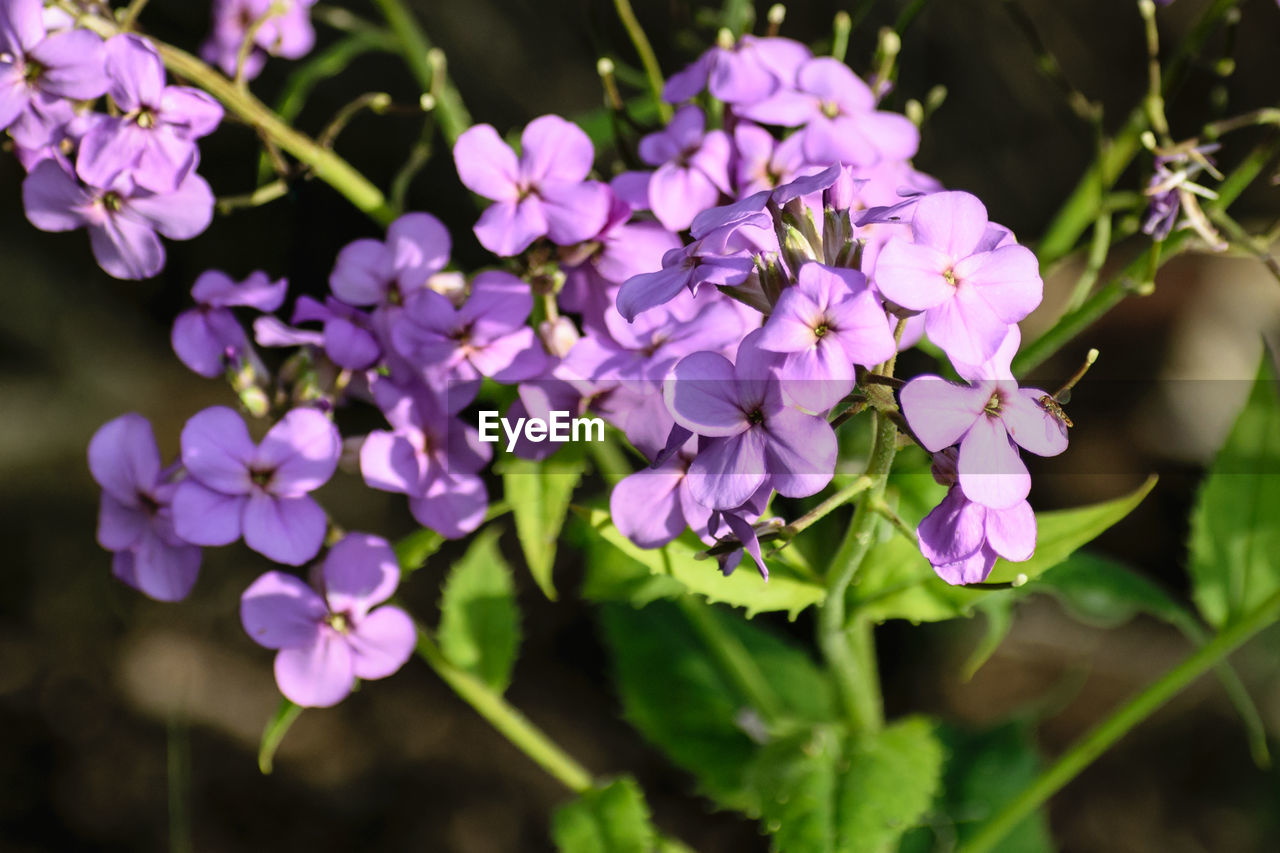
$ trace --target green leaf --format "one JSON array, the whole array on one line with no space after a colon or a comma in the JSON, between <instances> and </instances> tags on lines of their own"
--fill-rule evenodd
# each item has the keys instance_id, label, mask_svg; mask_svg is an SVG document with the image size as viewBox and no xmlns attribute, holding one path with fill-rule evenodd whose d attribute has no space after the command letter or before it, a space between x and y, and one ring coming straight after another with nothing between
<instances>
[{"instance_id":1,"label":"green leaf","mask_svg":"<svg viewBox=\"0 0 1280 853\"><path fill-rule=\"evenodd\" d=\"M1181 628L1195 623L1194 617L1169 594L1152 581L1114 560L1082 550L1023 589L1030 593L1043 592L1054 596L1076 620L1102 628L1114 628L1126 623L1141 612Z\"/></svg>"},{"instance_id":2,"label":"green leaf","mask_svg":"<svg viewBox=\"0 0 1280 853\"><path fill-rule=\"evenodd\" d=\"M651 853L656 849L657 835L651 822L648 809L639 786L629 777L621 777L605 785L583 793L578 799L558 809L552 818L552 837L560 853Z\"/></svg>"},{"instance_id":3,"label":"green leaf","mask_svg":"<svg viewBox=\"0 0 1280 853\"><path fill-rule=\"evenodd\" d=\"M1155 486L1158 477L1152 475L1134 491L1121 497L1083 507L1036 513L1037 539L1035 554L1026 562L1014 563L999 559L987 581L992 583L1011 582L1022 576L1033 579L1066 560L1073 552L1094 539L1131 513Z\"/></svg>"},{"instance_id":4,"label":"green leaf","mask_svg":"<svg viewBox=\"0 0 1280 853\"><path fill-rule=\"evenodd\" d=\"M396 541L394 548L403 578L421 568L429 558L439 551L446 540L437 532L428 528L421 528Z\"/></svg>"},{"instance_id":5,"label":"green leaf","mask_svg":"<svg viewBox=\"0 0 1280 853\"><path fill-rule=\"evenodd\" d=\"M1206 620L1218 629L1230 624L1280 587L1280 398L1269 352L1264 354L1252 391L1201 489L1191 516L1190 561L1194 600Z\"/></svg>"},{"instance_id":6,"label":"green leaf","mask_svg":"<svg viewBox=\"0 0 1280 853\"><path fill-rule=\"evenodd\" d=\"M850 607L876 622L902 618L915 622L940 621L969 616L977 603L995 597L1011 598L1009 590L994 590L980 586L950 586L940 579L916 547L903 536L896 535L874 546L850 589ZM1038 533L1036 551L1030 560L1019 563L998 560L987 582L996 583L1035 578L1067 559L1075 550L1092 540L1130 513L1154 487L1156 477L1151 477L1132 493L1119 498L1079 508L1037 513ZM909 523L915 525L942 497L941 487L930 489L914 476L902 479L900 515Z\"/></svg>"},{"instance_id":7,"label":"green leaf","mask_svg":"<svg viewBox=\"0 0 1280 853\"><path fill-rule=\"evenodd\" d=\"M451 663L475 675L499 693L503 692L509 683L520 640L519 615L511 572L497 545L500 532L492 525L474 539L463 558L452 567L443 589L438 639L442 652Z\"/></svg>"},{"instance_id":8,"label":"green leaf","mask_svg":"<svg viewBox=\"0 0 1280 853\"><path fill-rule=\"evenodd\" d=\"M1013 722L988 731L972 732L941 726L939 734L948 755L941 791L934 804L927 829L914 831L902 846L902 853L913 853L955 848L971 837L1010 800L1037 777L1041 768L1041 761L1032 743L1030 724ZM1051 853L1054 847L1043 810L1024 818L994 849L995 853Z\"/></svg>"},{"instance_id":9,"label":"green leaf","mask_svg":"<svg viewBox=\"0 0 1280 853\"><path fill-rule=\"evenodd\" d=\"M285 697L275 713L265 726L260 742L258 761L260 770L265 776L272 773L275 753L286 734L304 709Z\"/></svg>"},{"instance_id":10,"label":"green leaf","mask_svg":"<svg viewBox=\"0 0 1280 853\"><path fill-rule=\"evenodd\" d=\"M552 579L557 543L572 496L585 466L583 456L571 454L542 462L512 458L503 463L502 470L505 496L513 511L518 537L529 569L535 581L549 599L555 600L556 594Z\"/></svg>"},{"instance_id":11,"label":"green leaf","mask_svg":"<svg viewBox=\"0 0 1280 853\"><path fill-rule=\"evenodd\" d=\"M985 634L962 667L962 678L966 681L970 680L995 652L1008 634L1012 626L1014 601L1012 596L988 596L977 603L976 608L982 612L986 619Z\"/></svg>"},{"instance_id":12,"label":"green leaf","mask_svg":"<svg viewBox=\"0 0 1280 853\"><path fill-rule=\"evenodd\" d=\"M656 602L642 609L621 605L606 605L602 608L604 635L612 656L619 693L627 717L644 736L664 750L674 762L696 776L702 790L723 805L758 815L758 793L746 786L746 769L758 750L760 719L678 607L668 602ZM710 615L745 648L767 682L774 687L785 719L813 722L834 719L835 707L830 683L805 650L724 608L713 608Z\"/></svg>"},{"instance_id":13,"label":"green leaf","mask_svg":"<svg viewBox=\"0 0 1280 853\"><path fill-rule=\"evenodd\" d=\"M789 738L777 740L763 748L749 770L749 781L760 793L765 828L773 837L773 849L779 853L853 853L887 850L924 815L939 789L944 753L928 721L913 717L896 723L879 732L850 736L838 726L823 725Z\"/></svg>"},{"instance_id":14,"label":"green leaf","mask_svg":"<svg viewBox=\"0 0 1280 853\"><path fill-rule=\"evenodd\" d=\"M697 558L707 548L689 532L662 549L642 549L618 532L603 509L582 510L583 516L595 535L635 562L646 567L650 574L675 579L684 589L702 596L712 603L721 602L746 609L748 617L762 612L786 611L793 620L804 608L822 601L826 589L816 581L797 576L793 569L779 562L769 561L770 579L766 582L750 566L744 565L727 577L721 574L714 560ZM668 594L669 586L660 592Z\"/></svg>"}]
</instances>

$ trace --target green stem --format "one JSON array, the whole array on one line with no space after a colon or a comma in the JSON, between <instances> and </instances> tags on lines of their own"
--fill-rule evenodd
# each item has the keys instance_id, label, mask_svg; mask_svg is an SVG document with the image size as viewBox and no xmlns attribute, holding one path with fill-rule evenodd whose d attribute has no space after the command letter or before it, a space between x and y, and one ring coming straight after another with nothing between
<instances>
[{"instance_id":1,"label":"green stem","mask_svg":"<svg viewBox=\"0 0 1280 853\"><path fill-rule=\"evenodd\" d=\"M1037 247L1037 254L1042 265L1047 266L1070 253L1083 233L1097 218L1104 194L1119 178L1141 148L1140 138L1147 125L1145 100L1130 113L1125 124L1097 159L1092 163L1044 233ZM1182 41L1163 75L1162 87L1166 97L1174 84L1182 79L1193 55L1198 54L1222 20L1240 0L1216 0L1203 14L1191 33Z\"/></svg>"},{"instance_id":2,"label":"green stem","mask_svg":"<svg viewBox=\"0 0 1280 853\"><path fill-rule=\"evenodd\" d=\"M960 848L961 853L981 853L992 849L1020 822L1039 807L1127 733L1175 695L1190 685L1248 639L1280 618L1280 592L1276 592L1248 614L1221 632L1216 637L1116 711L1079 740L1034 782L1009 803L966 844Z\"/></svg>"},{"instance_id":3,"label":"green stem","mask_svg":"<svg viewBox=\"0 0 1280 853\"><path fill-rule=\"evenodd\" d=\"M443 85L437 80L436 65L439 61L433 62L432 57L440 55L416 19L401 0L373 0L398 39L401 53L423 92L434 94L440 127L451 146L473 122L456 87L446 80Z\"/></svg>"},{"instance_id":4,"label":"green stem","mask_svg":"<svg viewBox=\"0 0 1280 853\"><path fill-rule=\"evenodd\" d=\"M874 441L866 473L872 482L856 509L849 529L831 565L834 571L828 580L828 591L818 618L818 643L828 661L846 712L855 730L877 730L883 723L883 708L874 661L872 626L863 619L855 619L852 626L846 625L846 599L848 589L874 541L879 516L873 507L883 494L896 451L897 428L892 420L877 411Z\"/></svg>"},{"instance_id":5,"label":"green stem","mask_svg":"<svg viewBox=\"0 0 1280 853\"><path fill-rule=\"evenodd\" d=\"M310 169L312 173L342 194L359 209L380 224L388 224L394 216L382 192L358 171L337 154L322 147L309 137L295 130L253 95L194 56L169 44L151 39L165 65L173 74L194 84L218 100L228 112L256 129L280 148L291 154ZM77 22L107 39L120 31L114 22L94 15L78 14Z\"/></svg>"},{"instance_id":6,"label":"green stem","mask_svg":"<svg viewBox=\"0 0 1280 853\"><path fill-rule=\"evenodd\" d=\"M688 620L718 661L721 667L744 698L767 724L779 718L780 708L776 694L744 645L720 624L710 606L689 596L682 596L676 600Z\"/></svg>"},{"instance_id":7,"label":"green stem","mask_svg":"<svg viewBox=\"0 0 1280 853\"><path fill-rule=\"evenodd\" d=\"M419 628L418 634L417 653L454 691L457 695L469 704L502 735L569 790L580 794L594 787L591 774L499 694L480 679L450 663L425 629Z\"/></svg>"},{"instance_id":8,"label":"green stem","mask_svg":"<svg viewBox=\"0 0 1280 853\"><path fill-rule=\"evenodd\" d=\"M1194 232L1184 229L1173 233L1162 243L1153 244L1079 307L1066 313L1047 331L1021 351L1014 359L1012 369L1015 376L1022 376L1040 365L1069 341L1132 293L1142 291L1142 284L1150 281L1151 268L1170 258L1194 236ZM1272 140L1257 147L1218 187L1219 198L1205 207L1210 211L1227 209L1262 171L1280 147L1280 140Z\"/></svg>"},{"instance_id":9,"label":"green stem","mask_svg":"<svg viewBox=\"0 0 1280 853\"><path fill-rule=\"evenodd\" d=\"M671 106L665 102L662 96L664 81L655 53L628 0L614 0L614 6L641 60L657 112L663 124L671 119Z\"/></svg>"}]
</instances>

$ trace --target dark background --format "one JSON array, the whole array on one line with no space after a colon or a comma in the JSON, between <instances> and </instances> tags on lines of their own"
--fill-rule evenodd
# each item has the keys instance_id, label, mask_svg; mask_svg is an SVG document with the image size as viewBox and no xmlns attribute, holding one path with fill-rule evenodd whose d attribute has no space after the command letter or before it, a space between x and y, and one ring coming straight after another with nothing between
<instances>
[{"instance_id":1,"label":"dark background","mask_svg":"<svg viewBox=\"0 0 1280 853\"><path fill-rule=\"evenodd\" d=\"M548 850L547 814L568 795L492 731L417 661L330 711L306 713L285 741L274 776L260 776L254 759L260 729L277 704L268 652L249 642L236 618L239 593L267 562L240 546L208 551L193 597L180 605L159 605L110 580L109 557L93 541L97 493L85 467L84 447L99 424L130 409L151 417L167 458L187 417L207 405L232 401L225 386L187 374L168 348L168 328L200 271L218 266L239 277L258 267L289 278L298 292L321 292L338 246L377 229L318 181L298 183L288 200L221 219L192 243L169 244L169 263L160 278L143 283L110 280L92 261L85 236L36 232L22 216L18 164L0 157L0 218L0 537L5 590L0 599L0 850L148 850L168 847L170 796L184 803L196 850ZM1073 403L1073 449L1038 476L1032 502L1043 509L1116 496L1154 469L1164 477L1142 507L1098 545L1185 596L1185 518L1204 464L1222 438L1256 368L1261 333L1280 327L1280 288L1250 259L1186 257L1164 269L1155 295L1124 304L1043 369L1045 377L1067 375L1090 345L1104 355ZM906 34L893 108L943 82L950 97L926 127L917 165L952 187L972 191L1025 241L1041 232L1093 153L1092 135L1035 68L1035 56L996 0L942 0L929 4ZM1280 778L1251 765L1240 726L1214 681L1205 680L1154 717L1052 801L1051 826L1064 849L1087 851L1233 851L1280 849ZM960 663L979 635L980 621L916 628L894 624L879 632L890 713L921 709L977 725L1035 708L1048 709L1039 744L1050 755L1188 651L1174 631L1145 620L1105 633L1072 623L1050 602L1034 599L1020 608L1012 637L970 683L960 681ZM621 720L589 607L570 594L550 605L522 573L518 578L526 635L511 699L595 772L637 774L662 828L704 851L765 850L754 824L713 809ZM440 48L474 117L506 132L547 111L573 116L601 104L595 59L635 60L609 2L470 0L411 4ZM1131 2L1027 0L1024 6L1078 88L1105 106L1107 128L1116 128L1144 90L1145 51L1140 20ZM1248 0L1234 46L1239 69L1225 88L1227 114L1276 103L1280 12L1271 0ZM396 57L366 56L316 93L298 125L314 133L345 103L365 91L384 90L411 104L417 89ZM430 210L450 224L463 268L484 261L469 231L476 214L441 143L434 160L413 185L410 208ZM338 141L339 152L384 186L417 136L417 119L360 115ZM667 73L680 68L714 37L706 7L674 1L636 4ZM348 525L396 537L412 527L402 500L360 488L357 478L340 474L321 497ZM229 123L203 145L203 172L220 196L248 192L256 174L255 136ZM1274 735L1280 726L1279 637L1273 631L1236 658ZM142 20L156 36L194 50L208 28L206 3L152 0ZM1219 35L1172 108L1175 138L1192 135L1213 112L1211 63L1224 49ZM874 2L850 40L849 64L867 74L877 32L908 4ZM791 7L783 34L814 43L830 38L829 21L842 4L819 2ZM444 551L403 590L411 609L430 620L451 551ZM1233 210L1245 223L1274 223L1280 191L1264 182ZM1048 277L1047 307L1024 326L1030 338L1076 278L1070 266ZM1208 3L1181 0L1161 16L1168 45ZM273 61L253 88L269 102L295 63ZM564 552L557 586L571 592L582 572L574 552ZM1220 156L1228 166L1259 136L1243 132ZM766 619L800 637L813 627Z\"/></svg>"}]
</instances>

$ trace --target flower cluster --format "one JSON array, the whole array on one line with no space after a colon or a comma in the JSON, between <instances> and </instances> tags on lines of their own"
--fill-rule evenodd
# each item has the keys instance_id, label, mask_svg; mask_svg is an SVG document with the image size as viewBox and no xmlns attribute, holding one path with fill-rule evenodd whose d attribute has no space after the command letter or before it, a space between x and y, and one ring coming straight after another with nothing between
<instances>
[{"instance_id":1,"label":"flower cluster","mask_svg":"<svg viewBox=\"0 0 1280 853\"><path fill-rule=\"evenodd\" d=\"M451 237L430 213L405 213L379 238L358 239L337 252L324 299L299 296L286 316L287 283L256 271L241 283L216 270L201 275L171 337L180 360L202 377L228 376L248 412L271 421L256 443L240 414L221 406L198 413L185 425L180 463L162 471L149 428L137 415L113 421L95 437L90 466L104 489L100 542L116 556L116 576L158 599L182 598L194 582L200 549L239 541L282 566L306 565L333 541L309 585L285 571L267 572L244 595L241 620L254 640L275 650L280 689L302 705L330 705L347 695L355 679L383 677L400 667L413 645L413 624L395 607L380 607L398 580L393 555L381 538L342 531L311 496L345 462L371 488L405 495L414 518L447 539L476 531L490 506L484 472L493 454L470 413L479 398L507 400L507 420L592 413L616 429L651 464L618 481L609 500L614 526L642 548L662 547L689 529L716 552L726 574L748 553L767 579L759 538L774 494L801 499L824 490L836 471L839 415L854 398L905 420L951 491L919 527L919 548L947 582L968 583L985 579L997 556L1025 560L1034 548L1035 528L1019 447L1046 456L1066 449L1066 427L1044 393L1018 387L1008 367L1020 341L1017 324L1040 302L1042 286L1035 257L969 193L948 191L910 165L919 133L905 117L879 109L877 91L843 65L786 39L745 37L716 47L669 81L665 96L678 107L669 123L639 140L638 158L650 167L601 179L592 142L576 125L550 114L524 127L518 153L488 124L464 131L452 152L462 184L490 202L473 229L482 245L509 265L468 276L450 269ZM104 146L134 153L110 157L86 132L53 145L43 166L83 189L84 168L160 198L194 182L195 150L163 187L160 151L195 137L192 126L148 107L114 77L121 117L92 131L140 141ZM944 352L967 387L925 375L891 393L896 354L925 337ZM342 438L333 418L355 405L376 408L386 425ZM107 224L143 202L119 193L96 207ZM541 459L556 449L525 434L511 439L515 454ZM145 42L120 36L120 50L142 63ZM257 311L250 335L236 311ZM286 348L280 357L264 358L257 348ZM884 380L871 395L867 376Z\"/></svg>"},{"instance_id":2,"label":"flower cluster","mask_svg":"<svg viewBox=\"0 0 1280 853\"><path fill-rule=\"evenodd\" d=\"M310 52L315 42L315 33L309 16L316 0L214 0L212 7L212 29L201 49L202 58L220 68L229 77L248 80L259 76L269 55L295 60Z\"/></svg>"},{"instance_id":3,"label":"flower cluster","mask_svg":"<svg viewBox=\"0 0 1280 853\"><path fill-rule=\"evenodd\" d=\"M147 39L124 33L104 41L98 34L75 26L69 16L55 8L45 8L39 0L13 0L0 5L0 128L8 130L18 157L28 173L23 185L24 206L30 223L45 231L89 230L92 251L100 266L113 277L129 279L148 278L164 267L165 251L160 237L185 241L204 231L212 219L214 200L210 187L195 171L199 162L198 140L212 132L222 119L222 109L206 92L167 84L162 59ZM92 108L104 95L110 107L103 113Z\"/></svg>"}]
</instances>

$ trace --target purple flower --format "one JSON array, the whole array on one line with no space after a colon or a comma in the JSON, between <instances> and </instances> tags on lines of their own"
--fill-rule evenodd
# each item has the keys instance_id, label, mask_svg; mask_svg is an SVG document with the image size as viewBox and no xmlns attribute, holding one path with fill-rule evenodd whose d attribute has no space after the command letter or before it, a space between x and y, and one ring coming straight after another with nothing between
<instances>
[{"instance_id":1,"label":"purple flower","mask_svg":"<svg viewBox=\"0 0 1280 853\"><path fill-rule=\"evenodd\" d=\"M804 413L785 404L776 369L782 357L759 348L759 330L747 336L739 347L736 365L717 353L699 352L678 362L664 388L665 401L678 425L710 440L701 445L688 473L693 498L712 509L736 509L766 483L787 497L801 497L817 493L831 480L837 452L835 433L824 418Z\"/></svg>"},{"instance_id":2,"label":"purple flower","mask_svg":"<svg viewBox=\"0 0 1280 853\"><path fill-rule=\"evenodd\" d=\"M348 244L339 253L328 283L334 296L351 306L372 306L403 303L411 294L427 287L430 278L443 270L450 260L451 240L448 231L436 217L426 213L409 213L398 218L388 227L385 240L361 239Z\"/></svg>"},{"instance_id":3,"label":"purple flower","mask_svg":"<svg viewBox=\"0 0 1280 853\"><path fill-rule=\"evenodd\" d=\"M705 117L699 106L687 105L678 110L665 129L641 139L638 149L639 157L650 165L658 167L649 181L648 190L649 207L664 227L674 231L686 230L699 212L716 204L721 194L730 192L728 167L731 154L731 145L725 132L717 130L705 132Z\"/></svg>"},{"instance_id":4,"label":"purple flower","mask_svg":"<svg viewBox=\"0 0 1280 853\"><path fill-rule=\"evenodd\" d=\"M673 455L656 468L645 468L626 477L617 483L610 496L610 515L617 530L640 547L649 549L662 547L677 538L687 526L705 536L712 511L698 502L691 492L687 475L693 451Z\"/></svg>"},{"instance_id":5,"label":"purple flower","mask_svg":"<svg viewBox=\"0 0 1280 853\"><path fill-rule=\"evenodd\" d=\"M663 270L633 276L623 283L617 294L617 310L629 321L633 321L641 312L669 302L685 289L696 295L701 285L734 286L744 283L754 268L754 258L735 242L729 252L722 252L709 245L718 235L713 234L711 238L697 241L684 248L672 249L662 257Z\"/></svg>"},{"instance_id":6,"label":"purple flower","mask_svg":"<svg viewBox=\"0 0 1280 853\"><path fill-rule=\"evenodd\" d=\"M969 364L979 364L991 358L1006 336L1009 326L1026 317L1041 301L1043 288L1035 256L1030 250L1013 242L1007 229L988 223L986 207L975 197L965 192L944 192L926 196L916 203L912 219L912 240L893 238L881 249L875 265L875 283L885 297L908 311L925 311L927 336L954 359Z\"/></svg>"},{"instance_id":7,"label":"purple flower","mask_svg":"<svg viewBox=\"0 0 1280 853\"><path fill-rule=\"evenodd\" d=\"M189 240L204 231L212 220L214 197L208 184L195 173L189 173L175 191L162 193L147 191L122 175L108 188L85 186L55 159L41 161L23 181L23 199L29 221L40 230L59 232L88 227L94 257L105 272L119 279L144 279L155 275L164 267L165 251L157 233L173 240Z\"/></svg>"},{"instance_id":8,"label":"purple flower","mask_svg":"<svg viewBox=\"0 0 1280 853\"><path fill-rule=\"evenodd\" d=\"M341 439L335 426L315 409L293 409L269 430L260 445L253 444L241 415L226 407L211 407L190 418L181 434L182 459L189 476L179 486L173 500L174 526L182 538L200 545L227 545L242 537L250 548L277 562L298 566L317 555L327 530L325 513L309 494L327 482L335 471L341 450Z\"/></svg>"},{"instance_id":9,"label":"purple flower","mask_svg":"<svg viewBox=\"0 0 1280 853\"><path fill-rule=\"evenodd\" d=\"M811 262L801 267L796 285L783 291L759 341L760 348L787 355L780 367L785 392L794 403L812 412L820 412L829 408L854 389L854 364L868 366L886 361L897 351L888 318L875 294L867 287L865 275L855 270L838 269Z\"/></svg>"},{"instance_id":10,"label":"purple flower","mask_svg":"<svg viewBox=\"0 0 1280 853\"><path fill-rule=\"evenodd\" d=\"M0 7L0 130L8 127L30 106L58 99L95 100L107 91L107 83L104 67L103 40L96 34L86 29L73 29L47 34L41 0L6 0Z\"/></svg>"},{"instance_id":11,"label":"purple flower","mask_svg":"<svg viewBox=\"0 0 1280 853\"><path fill-rule=\"evenodd\" d=\"M500 256L516 256L536 239L545 235L558 245L573 245L597 235L609 217L611 197L606 185L586 180L594 159L594 147L582 129L558 116L546 115L532 121L521 134L522 155L518 157L489 124L472 126L458 138L453 151L457 171L463 184L477 194L497 202L484 211L474 230L482 246Z\"/></svg>"},{"instance_id":12,"label":"purple flower","mask_svg":"<svg viewBox=\"0 0 1280 853\"><path fill-rule=\"evenodd\" d=\"M235 76L242 46L253 30L252 47L244 63L243 74L245 79L252 79L260 73L268 55L297 60L314 47L315 35L310 19L310 10L316 0L214 0L212 7L212 32L201 48L201 55L207 61L215 64L228 76Z\"/></svg>"},{"instance_id":13,"label":"purple flower","mask_svg":"<svg viewBox=\"0 0 1280 853\"><path fill-rule=\"evenodd\" d=\"M218 103L202 91L186 87L166 86L163 63L155 49L143 39L128 34L114 37L106 43L106 69L111 81L110 95L121 114L117 116L100 116L92 129L82 138L76 164L78 174L86 184L107 188L121 173L127 173L139 187L156 192L175 191L199 160L195 140L214 131L224 114Z\"/></svg>"},{"instance_id":14,"label":"purple flower","mask_svg":"<svg viewBox=\"0 0 1280 853\"><path fill-rule=\"evenodd\" d=\"M527 323L533 307L533 298L528 284L511 274L499 271L486 271L477 275L472 284L471 293L461 308L455 309L448 298L430 289L422 289L408 301L403 315L392 329L393 342L402 355L419 365L441 367L448 377L463 382L473 382L489 376L500 382L513 383L539 375L546 368L547 356L533 329Z\"/></svg>"},{"instance_id":15,"label":"purple flower","mask_svg":"<svg viewBox=\"0 0 1280 853\"><path fill-rule=\"evenodd\" d=\"M789 85L799 67L812 56L809 49L801 43L785 38L765 38L745 35L730 47L715 46L706 51L695 63L670 77L664 87L663 98L673 104L693 98L706 87L715 99L739 106L766 98L782 85Z\"/></svg>"},{"instance_id":16,"label":"purple flower","mask_svg":"<svg viewBox=\"0 0 1280 853\"><path fill-rule=\"evenodd\" d=\"M794 127L803 125L803 153L812 164L825 165L838 162L846 165L871 166L883 160L906 160L915 155L919 142L919 131L904 115L875 110L876 97L869 87L841 62L829 57L808 60L796 73L794 89L783 88L770 98L742 107L741 115L761 123Z\"/></svg>"},{"instance_id":17,"label":"purple flower","mask_svg":"<svg viewBox=\"0 0 1280 853\"><path fill-rule=\"evenodd\" d=\"M739 197L746 197L762 190L772 189L816 168L812 165L808 165L802 149L803 135L793 134L781 142L776 141L771 133L760 126L741 121L734 129L733 137L736 154L735 183Z\"/></svg>"},{"instance_id":18,"label":"purple flower","mask_svg":"<svg viewBox=\"0 0 1280 853\"><path fill-rule=\"evenodd\" d=\"M263 574L241 595L241 622L249 637L263 647L279 650L274 661L275 678L283 696L303 707L331 707L345 698L355 686L356 679L373 680L387 677L399 670L411 655L418 637L410 615L395 606L376 607L393 595L401 576L393 550L384 539L353 532L334 545L313 574L315 588L292 576L275 570Z\"/></svg>"},{"instance_id":19,"label":"purple flower","mask_svg":"<svg viewBox=\"0 0 1280 853\"><path fill-rule=\"evenodd\" d=\"M294 343L282 343L282 345L313 344L322 346L327 356L339 367L350 370L363 370L373 366L382 354L382 347L373 317L333 297L327 297L323 303L306 296L299 296L292 318L292 323L321 322L324 330L317 340L307 332L301 332Z\"/></svg>"},{"instance_id":20,"label":"purple flower","mask_svg":"<svg viewBox=\"0 0 1280 853\"><path fill-rule=\"evenodd\" d=\"M202 274L194 284L191 293L197 307L184 312L176 318L171 335L171 343L180 360L196 374L209 378L219 377L232 364L237 364L249 356L249 343L243 328L232 313L231 308L243 306L266 312L277 310L285 299L288 284L285 278L272 282L265 272L254 271L240 284L219 270L211 270Z\"/></svg>"},{"instance_id":21,"label":"purple flower","mask_svg":"<svg viewBox=\"0 0 1280 853\"><path fill-rule=\"evenodd\" d=\"M1065 451L1068 441L1066 425L1039 401L1048 395L1039 389L1020 389L1013 379L987 379L970 386L954 384L927 374L910 380L899 392L903 413L915 436L926 449L935 453L959 442L958 484L968 499L996 509L1007 509L1026 499L1030 489L1030 477L1018 451L1019 446L1040 456L1053 456Z\"/></svg>"},{"instance_id":22,"label":"purple flower","mask_svg":"<svg viewBox=\"0 0 1280 853\"><path fill-rule=\"evenodd\" d=\"M411 512L419 522L448 538L460 538L475 530L483 521L488 503L487 489L478 474L490 460L491 448L480 441L476 429L449 416L443 403L426 387L404 390L383 379L372 384L373 395L393 429L372 431L360 449L360 468L365 481L371 488L409 495Z\"/></svg>"},{"instance_id":23,"label":"purple flower","mask_svg":"<svg viewBox=\"0 0 1280 853\"><path fill-rule=\"evenodd\" d=\"M102 547L113 552L113 574L123 582L160 601L176 601L185 598L195 582L201 559L201 550L180 538L175 532L170 504L176 487L172 481L174 469L162 470L160 456L150 423L139 414L126 414L105 424L94 434L88 449L89 468L94 479L103 488L98 525L97 538Z\"/></svg>"},{"instance_id":24,"label":"purple flower","mask_svg":"<svg viewBox=\"0 0 1280 853\"><path fill-rule=\"evenodd\" d=\"M981 582L987 578L998 556L1016 562L1028 560L1034 551L1036 539L1036 520L1030 505L1024 499L1004 509L994 509L969 500L959 485L952 485L943 501L922 520L917 531L919 548L941 578L949 584L957 585Z\"/></svg>"}]
</instances>

